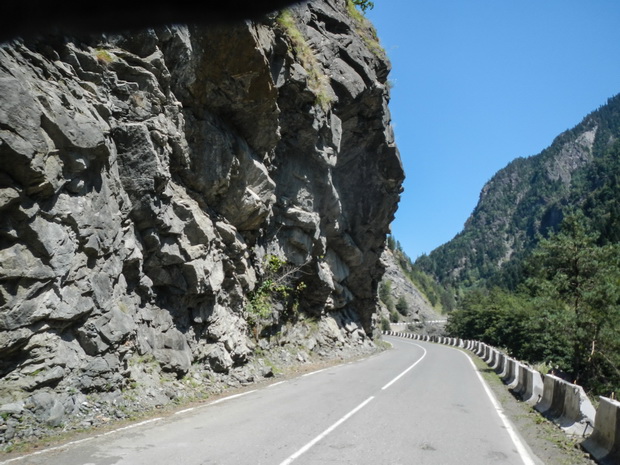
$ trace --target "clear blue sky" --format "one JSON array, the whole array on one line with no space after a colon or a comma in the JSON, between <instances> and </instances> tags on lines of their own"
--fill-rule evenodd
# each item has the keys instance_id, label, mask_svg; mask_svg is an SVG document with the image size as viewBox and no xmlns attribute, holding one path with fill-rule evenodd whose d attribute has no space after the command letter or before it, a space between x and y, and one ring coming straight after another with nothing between
<instances>
[{"instance_id":1,"label":"clear blue sky","mask_svg":"<svg viewBox=\"0 0 620 465\"><path fill-rule=\"evenodd\" d=\"M535 155L551 144L555 136L579 123L583 117L605 103L608 98L620 92L620 0L374 0L375 8L367 12L392 63L391 79L393 86L390 107L397 140L407 177L392 231L412 260L448 241L460 231L477 202L481 188L494 174L514 158Z\"/></svg>"}]
</instances>

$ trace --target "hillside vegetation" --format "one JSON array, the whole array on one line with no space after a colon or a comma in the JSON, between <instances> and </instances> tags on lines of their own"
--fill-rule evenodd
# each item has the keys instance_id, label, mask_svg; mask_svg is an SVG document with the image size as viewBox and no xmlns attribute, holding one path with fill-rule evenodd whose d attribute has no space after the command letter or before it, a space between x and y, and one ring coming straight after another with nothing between
<instances>
[{"instance_id":1,"label":"hillside vegetation","mask_svg":"<svg viewBox=\"0 0 620 465\"><path fill-rule=\"evenodd\" d=\"M445 287L454 289L458 310L451 315L447 330L455 336L478 339L505 348L518 358L555 368L593 392L609 395L620 388L620 209L620 97L615 96L605 105L589 115L576 127L558 136L550 147L538 155L528 158L519 158L497 173L483 188L479 202L462 231L451 241L417 260L416 264Z\"/></svg>"},{"instance_id":2,"label":"hillside vegetation","mask_svg":"<svg viewBox=\"0 0 620 465\"><path fill-rule=\"evenodd\" d=\"M412 260L404 251L400 243L393 236L389 236L387 242L388 247L392 253L402 272L412 283L426 298L432 307L439 313L445 313L450 312L455 308L454 293L453 289L449 285L445 286L438 283L433 277L412 261Z\"/></svg>"}]
</instances>

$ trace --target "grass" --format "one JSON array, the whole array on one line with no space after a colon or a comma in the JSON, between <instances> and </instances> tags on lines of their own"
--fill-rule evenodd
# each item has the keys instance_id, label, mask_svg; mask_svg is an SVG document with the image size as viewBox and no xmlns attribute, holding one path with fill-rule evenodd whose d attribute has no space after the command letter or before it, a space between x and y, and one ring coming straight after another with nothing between
<instances>
[{"instance_id":1,"label":"grass","mask_svg":"<svg viewBox=\"0 0 620 465\"><path fill-rule=\"evenodd\" d=\"M276 20L278 24L285 32L291 43L291 49L294 54L308 75L308 87L316 96L315 104L319 106L326 112L331 106L334 99L330 90L329 81L318 61L314 52L298 27L294 17L290 10L283 10L278 16Z\"/></svg>"},{"instance_id":2,"label":"grass","mask_svg":"<svg viewBox=\"0 0 620 465\"><path fill-rule=\"evenodd\" d=\"M111 53L107 50L102 48L97 48L94 52L95 57L99 63L106 66L110 64L116 60L116 57Z\"/></svg>"},{"instance_id":3,"label":"grass","mask_svg":"<svg viewBox=\"0 0 620 465\"><path fill-rule=\"evenodd\" d=\"M376 31L371 23L355 5L351 0L347 0L347 10L350 16L355 21L355 29L371 52L380 59L385 59L387 55L380 43Z\"/></svg>"}]
</instances>

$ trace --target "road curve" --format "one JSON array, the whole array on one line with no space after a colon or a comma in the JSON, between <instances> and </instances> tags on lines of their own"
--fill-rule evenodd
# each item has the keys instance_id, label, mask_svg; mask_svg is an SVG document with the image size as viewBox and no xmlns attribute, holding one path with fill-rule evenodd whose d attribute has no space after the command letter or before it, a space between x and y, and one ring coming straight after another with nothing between
<instances>
[{"instance_id":1,"label":"road curve","mask_svg":"<svg viewBox=\"0 0 620 465\"><path fill-rule=\"evenodd\" d=\"M167 465L181 463L185 465L310 464L365 464L482 465L486 464L537 465L541 463L518 438L466 354L454 348L428 343L387 338L395 348L364 360L330 368L222 400L50 450L1 462L0 465Z\"/></svg>"}]
</instances>

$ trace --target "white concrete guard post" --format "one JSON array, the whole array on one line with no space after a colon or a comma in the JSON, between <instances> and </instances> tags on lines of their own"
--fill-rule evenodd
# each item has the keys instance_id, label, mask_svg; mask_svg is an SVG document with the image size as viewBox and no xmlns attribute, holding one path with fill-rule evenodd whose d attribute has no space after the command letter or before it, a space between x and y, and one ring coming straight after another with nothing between
<instances>
[{"instance_id":1,"label":"white concrete guard post","mask_svg":"<svg viewBox=\"0 0 620 465\"><path fill-rule=\"evenodd\" d=\"M507 382L508 378L513 375L514 371L514 366L515 360L508 356L506 356L506 358L503 371L499 374L502 380L505 384L509 384ZM509 370L513 370L512 372Z\"/></svg>"},{"instance_id":2,"label":"white concrete guard post","mask_svg":"<svg viewBox=\"0 0 620 465\"><path fill-rule=\"evenodd\" d=\"M493 363L495 359L497 352L497 350L493 348L490 349L486 362L490 367Z\"/></svg>"},{"instance_id":3,"label":"white concrete guard post","mask_svg":"<svg viewBox=\"0 0 620 465\"><path fill-rule=\"evenodd\" d=\"M596 412L591 402L584 391L583 387L563 381L566 385L566 392L563 411L561 417L556 421L566 433L584 437L592 433L595 420Z\"/></svg>"},{"instance_id":4,"label":"white concrete guard post","mask_svg":"<svg viewBox=\"0 0 620 465\"><path fill-rule=\"evenodd\" d=\"M575 385L561 379L552 375L545 375L543 394L541 401L534 407L559 426L568 434L580 436L586 436L592 433L592 427L594 424L596 414L595 410L581 386Z\"/></svg>"},{"instance_id":5,"label":"white concrete guard post","mask_svg":"<svg viewBox=\"0 0 620 465\"><path fill-rule=\"evenodd\" d=\"M490 354L491 348L485 344L484 349L483 355L481 357L485 363L488 359Z\"/></svg>"},{"instance_id":6,"label":"white concrete guard post","mask_svg":"<svg viewBox=\"0 0 620 465\"><path fill-rule=\"evenodd\" d=\"M501 376L501 375L505 369L505 366L507 357L504 353L499 353L498 360L495 366L494 370L497 374Z\"/></svg>"},{"instance_id":7,"label":"white concrete guard post","mask_svg":"<svg viewBox=\"0 0 620 465\"><path fill-rule=\"evenodd\" d=\"M527 378L528 374L526 365L519 364L518 369L518 376L516 385L512 389L514 393L521 397L524 392L525 392L527 383Z\"/></svg>"},{"instance_id":8,"label":"white concrete guard post","mask_svg":"<svg viewBox=\"0 0 620 465\"><path fill-rule=\"evenodd\" d=\"M512 358L508 358L506 362L506 368L503 380L505 384L510 385L514 380L515 376L516 364L517 362L513 359Z\"/></svg>"},{"instance_id":9,"label":"white concrete guard post","mask_svg":"<svg viewBox=\"0 0 620 465\"><path fill-rule=\"evenodd\" d=\"M544 386L543 380L543 376L537 371L528 367L526 370L526 376L527 378L525 391L521 394L522 400L532 406L542 399L543 392Z\"/></svg>"},{"instance_id":10,"label":"white concrete guard post","mask_svg":"<svg viewBox=\"0 0 620 465\"><path fill-rule=\"evenodd\" d=\"M544 414L551 409L553 401L554 395L554 391L556 384L555 380L559 379L552 375L544 375L543 380L543 395L541 400L534 407L539 413Z\"/></svg>"},{"instance_id":11,"label":"white concrete guard post","mask_svg":"<svg viewBox=\"0 0 620 465\"><path fill-rule=\"evenodd\" d=\"M476 345L474 353L478 356L479 356L482 354L483 348L483 343L481 342L477 342Z\"/></svg>"},{"instance_id":12,"label":"white concrete guard post","mask_svg":"<svg viewBox=\"0 0 620 465\"><path fill-rule=\"evenodd\" d=\"M484 361L489 365L493 359L495 349L491 347L489 347L485 356Z\"/></svg>"},{"instance_id":13,"label":"white concrete guard post","mask_svg":"<svg viewBox=\"0 0 620 465\"><path fill-rule=\"evenodd\" d=\"M601 396L600 403L596 412L596 425L592 434L582 445L601 465L616 465L620 463L620 402Z\"/></svg>"},{"instance_id":14,"label":"white concrete guard post","mask_svg":"<svg viewBox=\"0 0 620 465\"><path fill-rule=\"evenodd\" d=\"M507 387L510 389L515 389L518 384L519 384L521 375L520 371L521 363L517 361L515 361L514 370L513 374L512 379L508 384L507 382Z\"/></svg>"},{"instance_id":15,"label":"white concrete guard post","mask_svg":"<svg viewBox=\"0 0 620 465\"><path fill-rule=\"evenodd\" d=\"M500 362L500 358L503 354L502 352L498 350L494 350L494 353L492 358L489 364L489 367L495 371L497 367Z\"/></svg>"}]
</instances>

